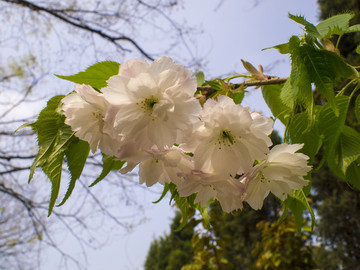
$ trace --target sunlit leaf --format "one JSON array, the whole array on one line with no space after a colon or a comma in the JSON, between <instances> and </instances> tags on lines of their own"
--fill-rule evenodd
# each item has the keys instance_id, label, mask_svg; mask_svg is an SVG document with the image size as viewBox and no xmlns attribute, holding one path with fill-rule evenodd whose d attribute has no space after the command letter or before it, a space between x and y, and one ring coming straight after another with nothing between
<instances>
[{"instance_id":1,"label":"sunlit leaf","mask_svg":"<svg viewBox=\"0 0 360 270\"><path fill-rule=\"evenodd\" d=\"M303 212L306 208L309 212L311 217L311 228L313 229L315 222L315 216L313 210L309 204L307 198L304 193L302 189L300 190L294 190L292 196L289 196L285 203L289 208L292 212L294 214L296 225L298 232L301 232L301 230L303 219Z\"/></svg>"},{"instance_id":2,"label":"sunlit leaf","mask_svg":"<svg viewBox=\"0 0 360 270\"><path fill-rule=\"evenodd\" d=\"M115 157L109 156L103 153L103 159L102 157L103 166L102 164L103 169L101 173L97 179L89 186L91 187L95 185L106 177L111 171L116 170L116 171L120 170L125 163L126 161L117 160Z\"/></svg>"},{"instance_id":3,"label":"sunlit leaf","mask_svg":"<svg viewBox=\"0 0 360 270\"><path fill-rule=\"evenodd\" d=\"M354 13L343 13L345 14L336 15L329 18L320 22L316 27L317 30L322 38L329 38L334 34L340 35L346 33L349 27L349 23L352 18L354 17Z\"/></svg>"},{"instance_id":4,"label":"sunlit leaf","mask_svg":"<svg viewBox=\"0 0 360 270\"><path fill-rule=\"evenodd\" d=\"M205 77L203 72L201 70L199 73L198 71L195 75L197 80L197 85L198 87L202 86L205 80Z\"/></svg>"},{"instance_id":5,"label":"sunlit leaf","mask_svg":"<svg viewBox=\"0 0 360 270\"><path fill-rule=\"evenodd\" d=\"M289 43L283 43L285 44L281 44L274 46L262 49L263 50L273 49L277 49L281 54L286 54L290 53L289 47Z\"/></svg>"},{"instance_id":6,"label":"sunlit leaf","mask_svg":"<svg viewBox=\"0 0 360 270\"><path fill-rule=\"evenodd\" d=\"M298 23L304 26L305 26L305 31L312 36L319 39L320 35L317 28L312 24L306 20L303 16L297 15L293 15L289 13L288 16L289 18Z\"/></svg>"},{"instance_id":7,"label":"sunlit leaf","mask_svg":"<svg viewBox=\"0 0 360 270\"><path fill-rule=\"evenodd\" d=\"M299 38L294 36L289 39L289 46L291 54L291 71L289 80L288 84L285 84L280 95L281 100L282 99L283 103L295 110L296 106L302 106L307 110L309 115L309 119L311 119L312 112L314 103L313 98L313 94L311 84L311 79L304 61Z\"/></svg>"},{"instance_id":8,"label":"sunlit leaf","mask_svg":"<svg viewBox=\"0 0 360 270\"><path fill-rule=\"evenodd\" d=\"M232 97L234 101L235 104L241 104L242 100L244 99L245 93L243 92L238 92L240 93L236 93L232 95Z\"/></svg>"},{"instance_id":9,"label":"sunlit leaf","mask_svg":"<svg viewBox=\"0 0 360 270\"><path fill-rule=\"evenodd\" d=\"M88 156L90 151L90 147L88 143L77 138L74 138L65 151L66 159L67 157L67 162L71 177L69 185L65 195L62 201L58 206L63 205L71 195L74 188L77 180L79 179L85 165Z\"/></svg>"},{"instance_id":10,"label":"sunlit leaf","mask_svg":"<svg viewBox=\"0 0 360 270\"><path fill-rule=\"evenodd\" d=\"M59 154L52 159L47 161L43 164L42 163L42 168L45 173L49 178L51 182L51 195L50 199L48 212L48 216L52 215L51 214L59 193L61 179L62 167L64 156L64 152L60 152Z\"/></svg>"},{"instance_id":11,"label":"sunlit leaf","mask_svg":"<svg viewBox=\"0 0 360 270\"><path fill-rule=\"evenodd\" d=\"M270 109L274 117L277 118L284 124L286 123L286 119L287 115L291 112L290 108L284 104L280 97L281 90L283 86L283 84L279 84L281 85L270 85L262 86L261 88L263 97L266 103Z\"/></svg>"},{"instance_id":12,"label":"sunlit leaf","mask_svg":"<svg viewBox=\"0 0 360 270\"><path fill-rule=\"evenodd\" d=\"M309 125L309 119L307 113L303 112L305 113L300 113L295 115L291 120L288 130L292 143L304 143L303 148L299 151L310 157L310 163L314 160L315 155L317 154L320 149L322 142L320 134L317 126L313 125L310 129L306 129Z\"/></svg>"},{"instance_id":13,"label":"sunlit leaf","mask_svg":"<svg viewBox=\"0 0 360 270\"><path fill-rule=\"evenodd\" d=\"M152 203L159 203L165 196L168 192L170 190L169 185L168 183L165 183L162 194L161 195L158 200L157 200Z\"/></svg>"},{"instance_id":14,"label":"sunlit leaf","mask_svg":"<svg viewBox=\"0 0 360 270\"><path fill-rule=\"evenodd\" d=\"M112 76L118 74L120 64L116 62L110 61L104 61L95 64L87 68L84 72L80 72L74 75L67 76L59 75L55 75L58 77L65 80L71 81L75 83L82 84L86 84L92 86L93 88L100 89L107 86L107 80Z\"/></svg>"}]
</instances>

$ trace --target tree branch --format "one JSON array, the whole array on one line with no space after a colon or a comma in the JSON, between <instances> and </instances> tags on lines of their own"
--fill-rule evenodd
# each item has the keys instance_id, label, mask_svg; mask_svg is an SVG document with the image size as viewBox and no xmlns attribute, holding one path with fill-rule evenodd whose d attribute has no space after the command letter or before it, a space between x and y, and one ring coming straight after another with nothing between
<instances>
[{"instance_id":1,"label":"tree branch","mask_svg":"<svg viewBox=\"0 0 360 270\"><path fill-rule=\"evenodd\" d=\"M289 78L272 78L268 80L254 80L246 81L242 83L230 84L232 85L234 90L241 88L255 86L274 85L281 84L285 83L288 79ZM198 89L196 90L205 92L204 94L208 96L214 93L218 90L209 86L201 86L196 88Z\"/></svg>"},{"instance_id":2,"label":"tree branch","mask_svg":"<svg viewBox=\"0 0 360 270\"><path fill-rule=\"evenodd\" d=\"M148 59L152 61L155 59L149 55L136 41L131 38L127 36L122 35L116 36L112 36L99 29L94 28L89 25L84 23L79 20L75 21L70 19L71 17L67 18L65 13L60 9L52 9L42 6L36 4L29 1L23 0L1 0L9 3L18 5L29 8L31 10L38 12L43 12L49 14L54 17L62 21L75 27L97 35L104 39L109 41L122 50L129 51L121 46L117 41L127 41L131 43L140 53Z\"/></svg>"}]
</instances>

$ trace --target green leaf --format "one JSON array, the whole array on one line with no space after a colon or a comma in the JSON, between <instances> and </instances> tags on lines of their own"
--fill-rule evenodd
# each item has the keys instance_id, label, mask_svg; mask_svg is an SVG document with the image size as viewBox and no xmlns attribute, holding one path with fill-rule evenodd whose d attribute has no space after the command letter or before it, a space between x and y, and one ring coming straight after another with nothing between
<instances>
[{"instance_id":1,"label":"green leaf","mask_svg":"<svg viewBox=\"0 0 360 270\"><path fill-rule=\"evenodd\" d=\"M329 38L334 34L341 35L345 33L349 28L349 24L350 20L354 17L354 13L343 13L345 14L336 15L329 18L319 23L316 27L316 28L319 33L321 38Z\"/></svg>"},{"instance_id":2,"label":"green leaf","mask_svg":"<svg viewBox=\"0 0 360 270\"><path fill-rule=\"evenodd\" d=\"M198 87L202 86L205 81L205 77L203 72L201 70L199 73L198 71L195 75L197 80L197 85Z\"/></svg>"},{"instance_id":3,"label":"green leaf","mask_svg":"<svg viewBox=\"0 0 360 270\"><path fill-rule=\"evenodd\" d=\"M344 126L350 98L347 96L339 96L335 98L336 105L339 110L339 114L337 117L328 103L321 108L319 115L318 125L318 129L324 140L324 155L331 170L334 174L340 178L344 179L344 175L342 170L338 165L341 159L341 146L339 142L339 137L342 131Z\"/></svg>"},{"instance_id":4,"label":"green leaf","mask_svg":"<svg viewBox=\"0 0 360 270\"><path fill-rule=\"evenodd\" d=\"M305 54L304 58L307 64L308 71L311 75L311 79L315 84L318 91L326 98L333 108L333 109L336 108L336 104L334 102L334 84L340 81L340 80L349 78L353 76L358 76L358 72L351 66L346 63L343 58L336 53L326 50L317 50L306 45L303 46ZM337 109L335 109L336 113Z\"/></svg>"},{"instance_id":5,"label":"green leaf","mask_svg":"<svg viewBox=\"0 0 360 270\"><path fill-rule=\"evenodd\" d=\"M356 53L360 54L360 44L359 44L356 49Z\"/></svg>"},{"instance_id":6,"label":"green leaf","mask_svg":"<svg viewBox=\"0 0 360 270\"><path fill-rule=\"evenodd\" d=\"M55 96L54 98L50 99L47 105L40 113L37 121L30 125L37 134L39 149L38 153L31 167L30 171L29 182L32 178L36 167L40 165L44 172L49 178L52 185L51 196L49 206L49 215L50 215L58 197L59 193L61 178L62 167L65 154L66 153L68 165L71 175L71 180L67 191L61 204L63 204L70 195L74 187L76 179L79 178L89 152L89 145L85 142L79 142L79 139L75 137L74 133L69 126L64 123L65 118L61 111L61 101L64 96Z\"/></svg>"},{"instance_id":7,"label":"green leaf","mask_svg":"<svg viewBox=\"0 0 360 270\"><path fill-rule=\"evenodd\" d=\"M48 101L47 105L40 113L36 122L32 123L31 126L37 134L38 145L39 147L38 153L30 169L29 179L29 183L33 177L36 167L46 162L49 157L52 153L52 149L56 143L60 126L63 125L63 116L59 112L58 108L61 101L64 96L60 95L52 98Z\"/></svg>"},{"instance_id":8,"label":"green leaf","mask_svg":"<svg viewBox=\"0 0 360 270\"><path fill-rule=\"evenodd\" d=\"M23 128L30 127L32 127L32 123L26 123L17 128L14 132L14 134L18 131Z\"/></svg>"},{"instance_id":9,"label":"green leaf","mask_svg":"<svg viewBox=\"0 0 360 270\"><path fill-rule=\"evenodd\" d=\"M242 100L244 99L245 93L243 92L238 92L240 93L236 93L232 95L232 97L234 101L235 104L241 104Z\"/></svg>"},{"instance_id":10,"label":"green leaf","mask_svg":"<svg viewBox=\"0 0 360 270\"><path fill-rule=\"evenodd\" d=\"M175 184L171 183L167 184L171 194L171 198L169 203L171 204L172 200L173 202L174 200L182 215L181 223L177 229L174 231L179 231L183 229L187 223L189 217L193 216L195 212L195 208L196 206L194 203L195 197L196 199L196 194L193 194L187 197L180 197ZM200 209L200 206L198 205L197 209Z\"/></svg>"},{"instance_id":11,"label":"green leaf","mask_svg":"<svg viewBox=\"0 0 360 270\"><path fill-rule=\"evenodd\" d=\"M296 100L294 96L291 84L291 80L288 79L283 86L280 92L280 95L279 95L281 103L285 104L287 107L291 109L291 113L295 108L296 102Z\"/></svg>"},{"instance_id":12,"label":"green leaf","mask_svg":"<svg viewBox=\"0 0 360 270\"><path fill-rule=\"evenodd\" d=\"M309 115L309 119L311 119L313 107L313 96L310 76L305 65L301 48L299 37L294 36L289 39L289 46L291 54L291 71L289 81L289 83L285 84L280 95L280 97L284 103L290 107L295 111L296 106L302 106L308 111Z\"/></svg>"},{"instance_id":13,"label":"green leaf","mask_svg":"<svg viewBox=\"0 0 360 270\"><path fill-rule=\"evenodd\" d=\"M350 164L346 171L346 181L353 186L359 190L360 190L360 157L359 159Z\"/></svg>"},{"instance_id":14,"label":"green leaf","mask_svg":"<svg viewBox=\"0 0 360 270\"><path fill-rule=\"evenodd\" d=\"M290 137L292 143L304 143L303 148L299 151L305 154L310 157L310 162L313 162L315 156L319 151L322 144L322 141L317 125L312 126L312 128L308 129L307 128L309 125L309 119L307 113L303 112L295 115L291 120L288 130Z\"/></svg>"},{"instance_id":15,"label":"green leaf","mask_svg":"<svg viewBox=\"0 0 360 270\"><path fill-rule=\"evenodd\" d=\"M153 202L154 203L159 203L165 196L168 192L170 190L169 185L168 183L165 183L163 191L159 199Z\"/></svg>"},{"instance_id":16,"label":"green leaf","mask_svg":"<svg viewBox=\"0 0 360 270\"><path fill-rule=\"evenodd\" d=\"M302 189L300 190L294 190L292 196L289 196L285 203L287 205L294 215L295 219L296 225L298 232L301 232L301 229L303 221L303 210L307 209L309 211L311 218L311 226L312 230L315 224L315 216L313 210L309 204L306 196L305 195L303 190Z\"/></svg>"},{"instance_id":17,"label":"green leaf","mask_svg":"<svg viewBox=\"0 0 360 270\"><path fill-rule=\"evenodd\" d=\"M52 159L67 148L66 144L68 144L73 137L75 133L71 129L71 127L65 124L64 124L60 126L57 134L56 135L56 141L53 148L52 147L51 153L48 158L48 159Z\"/></svg>"},{"instance_id":18,"label":"green leaf","mask_svg":"<svg viewBox=\"0 0 360 270\"><path fill-rule=\"evenodd\" d=\"M64 157L64 152L60 152L57 156L53 157L53 159L49 160L42 165L42 168L45 173L49 178L51 181L52 186L51 189L51 195L50 199L48 212L48 216L50 216L52 212L54 206L59 193L61 178L62 169L62 165Z\"/></svg>"},{"instance_id":19,"label":"green leaf","mask_svg":"<svg viewBox=\"0 0 360 270\"><path fill-rule=\"evenodd\" d=\"M222 85L217 81L205 81L204 84L210 86L210 87L215 89L219 91L222 91L223 89Z\"/></svg>"},{"instance_id":20,"label":"green leaf","mask_svg":"<svg viewBox=\"0 0 360 270\"><path fill-rule=\"evenodd\" d=\"M350 26L347 30L346 33L359 32L360 32L360 24L357 24L355 25Z\"/></svg>"},{"instance_id":21,"label":"green leaf","mask_svg":"<svg viewBox=\"0 0 360 270\"><path fill-rule=\"evenodd\" d=\"M346 173L348 167L355 161L360 157L360 133L348 126L344 126L341 134L339 137L341 148L341 157L342 159L340 163L344 173Z\"/></svg>"},{"instance_id":22,"label":"green leaf","mask_svg":"<svg viewBox=\"0 0 360 270\"><path fill-rule=\"evenodd\" d=\"M277 224L279 224L283 222L287 217L288 215L288 211L289 207L287 206L289 198L289 197L284 201L286 202L281 201L283 207L283 211L281 215L277 221Z\"/></svg>"},{"instance_id":23,"label":"green leaf","mask_svg":"<svg viewBox=\"0 0 360 270\"><path fill-rule=\"evenodd\" d=\"M73 138L72 142L69 145L65 151L65 154L67 158L67 162L68 166L71 176L70 182L67 190L62 201L58 206L63 205L71 195L76 183L76 180L79 179L85 165L88 156L90 151L90 147L88 143L77 138Z\"/></svg>"},{"instance_id":24,"label":"green leaf","mask_svg":"<svg viewBox=\"0 0 360 270\"><path fill-rule=\"evenodd\" d=\"M360 95L358 95L355 101L355 106L354 110L357 121L360 122Z\"/></svg>"},{"instance_id":25,"label":"green leaf","mask_svg":"<svg viewBox=\"0 0 360 270\"><path fill-rule=\"evenodd\" d=\"M337 140L343 128L345 121L349 103L349 97L345 96L339 96L334 99L339 110L339 114L337 117L331 108L329 104L323 105L319 113L318 130L323 135L324 139L324 143L327 148L332 148Z\"/></svg>"},{"instance_id":26,"label":"green leaf","mask_svg":"<svg viewBox=\"0 0 360 270\"><path fill-rule=\"evenodd\" d=\"M58 77L65 80L80 84L86 84L92 86L93 88L100 89L107 86L107 81L110 77L118 74L120 64L116 62L110 61L104 61L95 64L87 68L84 72L80 72L75 75L66 76L60 75L55 75Z\"/></svg>"},{"instance_id":27,"label":"green leaf","mask_svg":"<svg viewBox=\"0 0 360 270\"><path fill-rule=\"evenodd\" d=\"M55 142L56 138L54 137L51 142L45 145L39 146L39 148L37 156L36 156L34 161L30 168L30 172L28 182L30 183L34 175L35 171L36 168L42 164L45 163L51 153L52 148Z\"/></svg>"},{"instance_id":28,"label":"green leaf","mask_svg":"<svg viewBox=\"0 0 360 270\"><path fill-rule=\"evenodd\" d=\"M201 214L204 221L204 222L206 228L210 228L210 222L208 212L208 206L204 207L200 207L200 209L199 210Z\"/></svg>"},{"instance_id":29,"label":"green leaf","mask_svg":"<svg viewBox=\"0 0 360 270\"><path fill-rule=\"evenodd\" d=\"M269 85L263 86L261 87L262 95L266 103L270 109L274 117L278 119L284 124L286 124L287 120L286 120L290 113L291 113L291 109L283 103L283 102L280 97L281 90L283 86L283 84L279 84L281 85Z\"/></svg>"},{"instance_id":30,"label":"green leaf","mask_svg":"<svg viewBox=\"0 0 360 270\"><path fill-rule=\"evenodd\" d=\"M283 43L285 44L280 44L275 46L262 49L262 51L270 49L276 49L280 52L278 53L285 54L289 54L290 52L289 47L289 43Z\"/></svg>"},{"instance_id":31,"label":"green leaf","mask_svg":"<svg viewBox=\"0 0 360 270\"><path fill-rule=\"evenodd\" d=\"M63 124L64 116L61 115L59 111L59 107L61 100L66 96L62 95L59 95L52 98L48 101L47 105L40 113L38 117L37 121L32 124L32 127L37 134L39 146L41 146L45 144L49 144L52 140L53 137L57 134L59 127Z\"/></svg>"},{"instance_id":32,"label":"green leaf","mask_svg":"<svg viewBox=\"0 0 360 270\"><path fill-rule=\"evenodd\" d=\"M331 66L328 65L327 57L332 56L331 52L323 50L318 50L306 44L301 47L301 52L302 58L306 67L307 72L310 76L311 81L315 83L317 89L327 100L330 104L334 111L337 116L338 114L338 110L335 103L335 95L333 87L334 77L337 72L330 69ZM335 53L332 54L337 56Z\"/></svg>"},{"instance_id":33,"label":"green leaf","mask_svg":"<svg viewBox=\"0 0 360 270\"><path fill-rule=\"evenodd\" d=\"M320 36L320 35L317 28L312 24L306 20L303 16L297 15L293 15L289 13L288 16L289 18L298 23L306 27L305 28L305 29L308 34L316 38L319 38Z\"/></svg>"},{"instance_id":34,"label":"green leaf","mask_svg":"<svg viewBox=\"0 0 360 270\"><path fill-rule=\"evenodd\" d=\"M103 157L102 159L103 165L103 169L100 175L99 176L89 187L91 187L95 185L102 180L113 170L120 170L125 163L126 161L117 160L116 157L105 155L107 154L102 153Z\"/></svg>"}]
</instances>

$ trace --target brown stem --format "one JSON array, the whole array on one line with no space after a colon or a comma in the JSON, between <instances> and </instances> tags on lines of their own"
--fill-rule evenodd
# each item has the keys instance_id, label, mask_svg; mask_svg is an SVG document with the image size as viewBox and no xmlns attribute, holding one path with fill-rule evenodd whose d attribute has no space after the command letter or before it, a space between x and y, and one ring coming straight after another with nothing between
<instances>
[{"instance_id":1,"label":"brown stem","mask_svg":"<svg viewBox=\"0 0 360 270\"><path fill-rule=\"evenodd\" d=\"M281 84L285 83L288 79L289 78L271 78L273 79L265 80L256 80L246 81L242 83L231 84L233 85L233 89L248 87L253 86L257 86L272 85ZM208 96L217 91L219 90L213 88L209 86L202 86L196 88L198 89L196 90L205 92L204 94Z\"/></svg>"}]
</instances>

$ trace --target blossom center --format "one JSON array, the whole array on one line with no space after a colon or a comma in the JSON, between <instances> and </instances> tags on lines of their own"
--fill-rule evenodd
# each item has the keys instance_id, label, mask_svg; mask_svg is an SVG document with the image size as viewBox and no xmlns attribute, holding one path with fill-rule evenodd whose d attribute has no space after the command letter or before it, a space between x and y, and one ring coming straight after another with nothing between
<instances>
[{"instance_id":1,"label":"blossom center","mask_svg":"<svg viewBox=\"0 0 360 270\"><path fill-rule=\"evenodd\" d=\"M236 143L235 136L232 135L231 131L227 129L222 129L224 130L221 130L216 142L214 143L219 145L219 149L221 149L222 146L227 146L229 147L235 143Z\"/></svg>"},{"instance_id":2,"label":"blossom center","mask_svg":"<svg viewBox=\"0 0 360 270\"><path fill-rule=\"evenodd\" d=\"M140 107L145 111L143 112L148 112L150 116L152 114L154 106L159 102L159 99L154 97L155 96L150 96L150 97L145 99L140 103Z\"/></svg>"},{"instance_id":3,"label":"blossom center","mask_svg":"<svg viewBox=\"0 0 360 270\"><path fill-rule=\"evenodd\" d=\"M259 177L260 182L265 183L266 182L270 183L270 180L265 177L263 173L264 172L259 171L257 177Z\"/></svg>"},{"instance_id":4,"label":"blossom center","mask_svg":"<svg viewBox=\"0 0 360 270\"><path fill-rule=\"evenodd\" d=\"M92 114L97 121L98 121L99 129L101 131L103 130L104 124L104 116L101 111L95 111L93 112L92 113Z\"/></svg>"}]
</instances>

